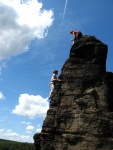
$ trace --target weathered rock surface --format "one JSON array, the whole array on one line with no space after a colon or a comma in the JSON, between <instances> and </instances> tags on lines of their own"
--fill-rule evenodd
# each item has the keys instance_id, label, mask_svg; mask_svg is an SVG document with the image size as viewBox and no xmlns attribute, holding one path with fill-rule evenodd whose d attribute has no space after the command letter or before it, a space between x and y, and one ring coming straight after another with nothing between
<instances>
[{"instance_id":1,"label":"weathered rock surface","mask_svg":"<svg viewBox=\"0 0 113 150\"><path fill-rule=\"evenodd\" d=\"M62 68L60 77L62 81L56 84L52 100L50 102L50 106L48 112L47 110L47 115L43 123L42 131L38 135L38 133L34 135L35 150L113 150L113 73L107 72L106 71L107 46L99 40L92 36L84 36L73 45L70 51L70 55L68 59Z\"/></svg>"}]
</instances>

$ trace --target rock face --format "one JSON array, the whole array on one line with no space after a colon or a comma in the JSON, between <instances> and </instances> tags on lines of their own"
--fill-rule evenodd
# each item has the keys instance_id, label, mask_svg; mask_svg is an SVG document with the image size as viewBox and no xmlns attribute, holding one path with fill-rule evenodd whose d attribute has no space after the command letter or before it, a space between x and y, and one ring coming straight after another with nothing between
<instances>
[{"instance_id":1,"label":"rock face","mask_svg":"<svg viewBox=\"0 0 113 150\"><path fill-rule=\"evenodd\" d=\"M92 36L83 36L80 40L75 42L70 51L70 55L63 66L61 71L61 75L58 77L63 81L56 83L54 92L53 97L50 102L50 106L43 124L41 133L34 134L34 140L35 150L113 150L113 73L107 72L106 71L107 46L99 40Z\"/></svg>"}]
</instances>

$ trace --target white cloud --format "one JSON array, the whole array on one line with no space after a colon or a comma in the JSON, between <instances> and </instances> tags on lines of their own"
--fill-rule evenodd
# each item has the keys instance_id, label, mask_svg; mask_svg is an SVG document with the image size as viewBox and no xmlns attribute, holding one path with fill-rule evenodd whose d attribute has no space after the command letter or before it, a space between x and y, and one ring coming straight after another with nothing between
<instances>
[{"instance_id":1,"label":"white cloud","mask_svg":"<svg viewBox=\"0 0 113 150\"><path fill-rule=\"evenodd\" d=\"M18 105L15 106L15 109L12 110L13 113L16 114L24 116L28 116L29 118L33 118L37 116L41 116L45 117L47 111L49 107L49 103L47 102L47 98L45 99L43 98L39 95L36 96L27 94L21 94L19 98Z\"/></svg>"},{"instance_id":2,"label":"white cloud","mask_svg":"<svg viewBox=\"0 0 113 150\"><path fill-rule=\"evenodd\" d=\"M37 0L27 0L26 4L24 1L22 2L24 3L19 2L23 0L6 0L5 1L1 0L0 1L0 46L0 61L3 60L7 59L18 54L20 54L28 50L28 47L33 38L43 38L47 35L47 31L50 26L52 25L53 21L53 12L52 10L48 10L42 9L43 4L38 2Z\"/></svg>"},{"instance_id":3,"label":"white cloud","mask_svg":"<svg viewBox=\"0 0 113 150\"><path fill-rule=\"evenodd\" d=\"M34 126L28 125L26 128L26 130L34 130Z\"/></svg>"},{"instance_id":4,"label":"white cloud","mask_svg":"<svg viewBox=\"0 0 113 150\"><path fill-rule=\"evenodd\" d=\"M39 133L40 133L42 129L39 123L37 126L36 132Z\"/></svg>"},{"instance_id":5,"label":"white cloud","mask_svg":"<svg viewBox=\"0 0 113 150\"><path fill-rule=\"evenodd\" d=\"M5 99L5 97L1 91L0 93L0 98L1 100Z\"/></svg>"},{"instance_id":6,"label":"white cloud","mask_svg":"<svg viewBox=\"0 0 113 150\"><path fill-rule=\"evenodd\" d=\"M3 130L1 134L0 132L0 139L6 139L15 141L26 142L33 142L33 141L32 137L23 135L19 135L18 133L14 132L11 130L6 130L8 131L4 130Z\"/></svg>"},{"instance_id":7,"label":"white cloud","mask_svg":"<svg viewBox=\"0 0 113 150\"><path fill-rule=\"evenodd\" d=\"M0 133L2 133L4 130L5 129L0 129Z\"/></svg>"},{"instance_id":8,"label":"white cloud","mask_svg":"<svg viewBox=\"0 0 113 150\"><path fill-rule=\"evenodd\" d=\"M23 121L22 124L25 124L28 125L32 123L28 122Z\"/></svg>"},{"instance_id":9,"label":"white cloud","mask_svg":"<svg viewBox=\"0 0 113 150\"><path fill-rule=\"evenodd\" d=\"M28 130L26 130L27 135L28 134L32 134L32 132Z\"/></svg>"},{"instance_id":10,"label":"white cloud","mask_svg":"<svg viewBox=\"0 0 113 150\"><path fill-rule=\"evenodd\" d=\"M41 132L41 128L39 128L35 130L37 131L35 132L40 133Z\"/></svg>"}]
</instances>

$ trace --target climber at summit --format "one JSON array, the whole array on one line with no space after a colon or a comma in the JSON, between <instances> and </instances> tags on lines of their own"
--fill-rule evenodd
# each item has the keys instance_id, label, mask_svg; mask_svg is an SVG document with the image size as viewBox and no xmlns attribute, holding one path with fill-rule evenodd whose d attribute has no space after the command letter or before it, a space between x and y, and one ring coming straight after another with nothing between
<instances>
[{"instance_id":1,"label":"climber at summit","mask_svg":"<svg viewBox=\"0 0 113 150\"><path fill-rule=\"evenodd\" d=\"M74 30L70 31L71 32L69 33L74 35L74 39L70 40L72 41L72 45L76 42L74 41L78 41L82 36L82 33L79 31L72 31Z\"/></svg>"},{"instance_id":2,"label":"climber at summit","mask_svg":"<svg viewBox=\"0 0 113 150\"><path fill-rule=\"evenodd\" d=\"M61 81L61 80L57 78L58 72L58 70L54 70L53 74L51 78L51 80L49 84L50 86L50 90L49 99L53 98L52 97L52 96L54 89L55 85L57 81Z\"/></svg>"}]
</instances>

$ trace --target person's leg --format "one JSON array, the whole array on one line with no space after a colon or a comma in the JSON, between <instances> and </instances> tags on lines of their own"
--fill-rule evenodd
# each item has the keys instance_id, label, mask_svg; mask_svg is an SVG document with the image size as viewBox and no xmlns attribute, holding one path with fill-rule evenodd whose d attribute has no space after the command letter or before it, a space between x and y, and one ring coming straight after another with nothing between
<instances>
[{"instance_id":1,"label":"person's leg","mask_svg":"<svg viewBox=\"0 0 113 150\"><path fill-rule=\"evenodd\" d=\"M51 98L54 90L54 84L52 82L50 85L50 93L49 98Z\"/></svg>"}]
</instances>

